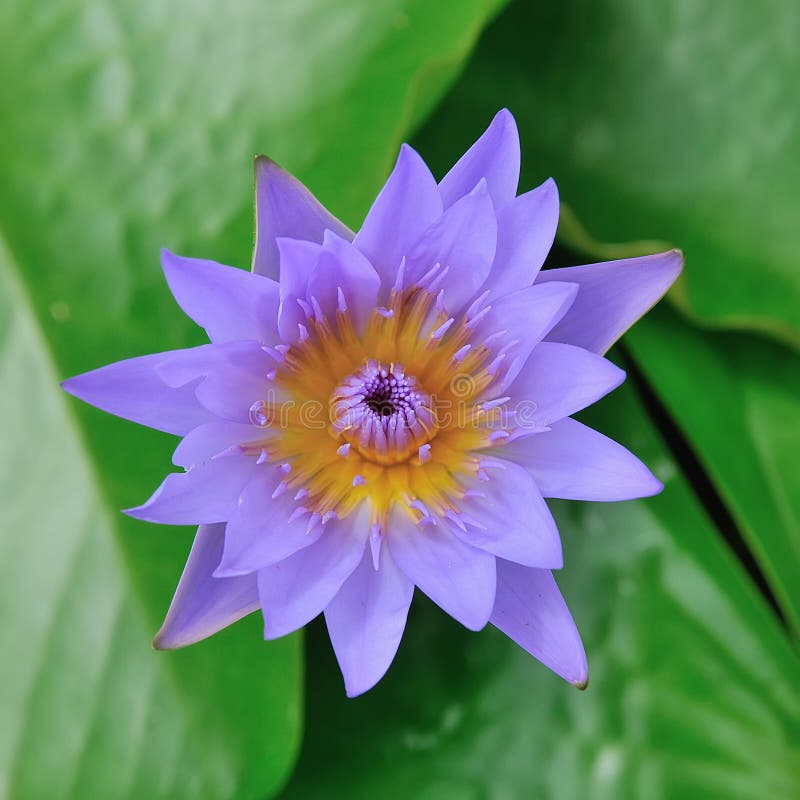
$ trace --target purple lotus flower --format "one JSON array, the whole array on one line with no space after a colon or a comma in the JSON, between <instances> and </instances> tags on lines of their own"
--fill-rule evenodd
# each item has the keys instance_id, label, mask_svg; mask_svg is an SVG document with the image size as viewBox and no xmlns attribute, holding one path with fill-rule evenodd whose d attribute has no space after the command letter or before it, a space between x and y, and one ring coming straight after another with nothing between
<instances>
[{"instance_id":1,"label":"purple lotus flower","mask_svg":"<svg viewBox=\"0 0 800 800\"><path fill-rule=\"evenodd\" d=\"M163 524L199 524L197 536L155 646L174 649L199 641L261 607L266 639L287 635L323 611L349 696L361 694L382 678L398 649L415 585L468 629L479 630L489 621L567 681L583 688L589 675L580 637L550 571L563 566L559 534L544 498L613 501L652 495L662 486L636 457L608 438L570 417L622 383L625 374L601 354L666 292L682 268L680 252L539 272L556 232L559 204L553 180L516 197L521 150L513 117L504 109L439 184L414 149L403 145L395 167L356 235L323 208L300 183L266 158L256 159L256 242L252 272L163 252L166 279L180 307L208 333L211 344L122 361L65 381L65 390L110 413L182 437L172 461L186 471L170 474L147 502L127 514Z\"/></svg>"}]
</instances>

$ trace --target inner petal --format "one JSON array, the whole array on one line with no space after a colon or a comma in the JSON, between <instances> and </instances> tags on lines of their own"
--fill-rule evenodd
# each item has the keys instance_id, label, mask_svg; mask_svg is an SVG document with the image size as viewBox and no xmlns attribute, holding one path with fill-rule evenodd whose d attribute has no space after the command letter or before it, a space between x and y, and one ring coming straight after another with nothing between
<instances>
[{"instance_id":1,"label":"inner petal","mask_svg":"<svg viewBox=\"0 0 800 800\"><path fill-rule=\"evenodd\" d=\"M400 364L385 363L369 359L361 369L345 378L336 388L330 398L332 426L334 432L358 451L365 459L381 464L394 464L406 461L414 455L435 436L438 429L432 399L418 384L414 376L408 375Z\"/></svg>"}]
</instances>

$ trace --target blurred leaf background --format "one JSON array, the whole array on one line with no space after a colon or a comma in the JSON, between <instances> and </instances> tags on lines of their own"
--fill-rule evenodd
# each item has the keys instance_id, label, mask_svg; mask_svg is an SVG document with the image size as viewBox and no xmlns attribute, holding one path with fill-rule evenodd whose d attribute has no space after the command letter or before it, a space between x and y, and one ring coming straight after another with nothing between
<instances>
[{"instance_id":1,"label":"blurred leaf background","mask_svg":"<svg viewBox=\"0 0 800 800\"><path fill-rule=\"evenodd\" d=\"M711 0L566 0L560 3L475 0L234 0L225 4L204 0L8 0L0 6L0 674L0 796L12 798L466 798L800 798L800 463L800 6L792 0L748 4ZM285 640L263 643L255 616L184 652L154 653L148 643L169 602L193 533L138 523L117 513L150 493L169 463L171 439L71 402L58 391L58 379L123 357L200 342L167 293L158 264L159 247L247 267L252 241L252 156L264 151L299 176L337 214L356 228L404 140L411 140L441 175L503 105L517 116L523 143L523 188L554 176L564 205L552 266L626 256L678 245L687 252L684 276L665 302L626 336L615 356L629 371L629 383L593 410L588 420L644 457L667 485L657 499L616 505L554 504L565 543L566 567L558 577L585 639L593 678L588 692L576 693L494 630L469 635L418 595L397 661L381 684L366 696L347 702L322 623Z\"/></svg>"}]
</instances>

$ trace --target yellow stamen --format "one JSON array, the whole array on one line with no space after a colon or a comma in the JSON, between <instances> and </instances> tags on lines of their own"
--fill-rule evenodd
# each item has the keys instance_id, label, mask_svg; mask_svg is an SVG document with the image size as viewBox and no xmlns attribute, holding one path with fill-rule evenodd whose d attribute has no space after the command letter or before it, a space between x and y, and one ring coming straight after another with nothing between
<instances>
[{"instance_id":1,"label":"yellow stamen","mask_svg":"<svg viewBox=\"0 0 800 800\"><path fill-rule=\"evenodd\" d=\"M251 444L255 452L265 449L271 462L290 464L287 485L295 492L304 490L303 505L318 514L332 512L343 519L365 500L371 504L371 524L382 526L395 503L400 505L417 521L423 516L420 507L438 515L457 508L464 494L463 479L476 474L479 465L472 451L490 446L489 436L497 427L500 409L482 410L477 400L495 377L488 372L490 350L477 345L455 359L471 336L465 320L458 319L436 338L430 336L449 318L435 307L435 295L415 287L401 292L392 292L386 312L372 311L362 336L357 333L348 311L337 310L335 320L307 320L308 338L291 346L275 373L276 394L282 401L268 404L265 441ZM398 432L392 428L398 420L386 420L380 407L363 408L369 401L356 394L354 378L373 369L387 388L397 374L413 397L412 422ZM369 424L381 429L371 437L368 423L354 423L346 416L359 402ZM344 458L338 449L349 443Z\"/></svg>"}]
</instances>

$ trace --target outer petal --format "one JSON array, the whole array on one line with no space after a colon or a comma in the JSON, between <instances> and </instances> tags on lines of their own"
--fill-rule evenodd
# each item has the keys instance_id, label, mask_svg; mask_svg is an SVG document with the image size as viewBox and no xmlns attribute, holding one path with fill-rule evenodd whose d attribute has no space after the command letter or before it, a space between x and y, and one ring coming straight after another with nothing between
<instances>
[{"instance_id":1,"label":"outer petal","mask_svg":"<svg viewBox=\"0 0 800 800\"><path fill-rule=\"evenodd\" d=\"M326 233L321 254L311 275L307 292L307 298L315 297L329 320L335 321L337 308L339 303L338 290L342 290L347 305L350 310L357 331L362 332L369 316L376 306L381 279L366 257L350 243L332 233Z\"/></svg>"},{"instance_id":2,"label":"outer petal","mask_svg":"<svg viewBox=\"0 0 800 800\"><path fill-rule=\"evenodd\" d=\"M581 289L570 311L549 334L549 340L572 344L600 353L605 353L618 338L662 297L677 278L683 266L683 254L678 249L655 255L588 265L548 270L539 273L535 282L566 281L578 283Z\"/></svg>"},{"instance_id":3,"label":"outer petal","mask_svg":"<svg viewBox=\"0 0 800 800\"><path fill-rule=\"evenodd\" d=\"M214 420L215 416L200 404L195 395L196 381L173 387L166 385L156 372L155 367L165 359L181 351L170 351L125 360L67 379L61 384L63 389L78 398L107 412L143 425L175 435L184 435L197 426Z\"/></svg>"},{"instance_id":4,"label":"outer petal","mask_svg":"<svg viewBox=\"0 0 800 800\"><path fill-rule=\"evenodd\" d=\"M498 112L485 132L459 160L443 179L439 186L445 209L470 192L481 178L486 179L495 208L500 209L515 197L519 178L520 162L520 142L515 120L506 108Z\"/></svg>"},{"instance_id":5,"label":"outer petal","mask_svg":"<svg viewBox=\"0 0 800 800\"><path fill-rule=\"evenodd\" d=\"M350 576L325 610L325 617L332 644L344 678L347 695L353 697L363 693L374 686L385 674L394 658L403 634L413 593L413 583L398 569L385 546L380 557L380 569L374 569L371 554L366 549L360 565Z\"/></svg>"},{"instance_id":6,"label":"outer petal","mask_svg":"<svg viewBox=\"0 0 800 800\"><path fill-rule=\"evenodd\" d=\"M550 431L518 439L499 449L499 455L513 460L527 469L545 497L593 501L618 501L654 495L661 491L663 485L638 458L616 442L575 420L567 418L555 423Z\"/></svg>"},{"instance_id":7,"label":"outer petal","mask_svg":"<svg viewBox=\"0 0 800 800\"><path fill-rule=\"evenodd\" d=\"M442 526L416 525L403 513L396 511L389 520L386 535L391 554L404 574L445 611L469 629L480 630L487 622L494 603L495 585L495 557L464 543Z\"/></svg>"},{"instance_id":8,"label":"outer petal","mask_svg":"<svg viewBox=\"0 0 800 800\"><path fill-rule=\"evenodd\" d=\"M195 394L200 404L218 418L245 424L250 421L250 407L256 400L268 400L279 402L285 397L268 378L268 373L275 367L275 362L256 341L238 341L219 345L211 344L167 354L155 367L158 376L168 385L177 386L200 378L204 379L196 384Z\"/></svg>"},{"instance_id":9,"label":"outer petal","mask_svg":"<svg viewBox=\"0 0 800 800\"><path fill-rule=\"evenodd\" d=\"M173 649L186 646L206 638L258 609L259 602L255 575L224 579L213 578L212 574L218 563L222 552L224 524L200 526L178 586L163 624L154 639L153 644L156 649Z\"/></svg>"},{"instance_id":10,"label":"outer petal","mask_svg":"<svg viewBox=\"0 0 800 800\"><path fill-rule=\"evenodd\" d=\"M451 313L456 313L484 282L490 271L496 248L497 222L485 181L481 180L471 193L456 202L430 227L413 248L406 260L406 284L411 285L417 282L437 264L447 269L447 273L440 285L444 290L444 304Z\"/></svg>"},{"instance_id":11,"label":"outer petal","mask_svg":"<svg viewBox=\"0 0 800 800\"><path fill-rule=\"evenodd\" d=\"M269 357L257 341L236 341L223 344L210 344L163 353L154 368L159 378L169 386L177 387L201 377L205 377L222 368L231 367L255 374L262 374L266 372L265 366L270 364Z\"/></svg>"},{"instance_id":12,"label":"outer petal","mask_svg":"<svg viewBox=\"0 0 800 800\"><path fill-rule=\"evenodd\" d=\"M463 527L454 526L453 531L462 541L499 557L529 566L554 569L563 566L562 548L557 527L550 511L534 481L524 468L509 461L485 459L482 464L490 479L486 481L474 481L469 488L474 492L461 503L462 514L458 520Z\"/></svg>"},{"instance_id":13,"label":"outer petal","mask_svg":"<svg viewBox=\"0 0 800 800\"><path fill-rule=\"evenodd\" d=\"M186 435L173 453L173 464L187 469L192 466L208 460L235 446L263 439L267 431L254 425L225 421L218 421L199 426Z\"/></svg>"},{"instance_id":14,"label":"outer petal","mask_svg":"<svg viewBox=\"0 0 800 800\"><path fill-rule=\"evenodd\" d=\"M267 639L277 638L300 628L324 610L359 563L364 553L369 523L364 513L357 513L354 519L328 522L321 537L313 544L281 562L258 571L258 587L265 623L264 634Z\"/></svg>"},{"instance_id":15,"label":"outer petal","mask_svg":"<svg viewBox=\"0 0 800 800\"><path fill-rule=\"evenodd\" d=\"M223 342L235 340L256 340L266 344L277 340L277 316L279 301L279 285L274 281L265 277L210 261L177 256L162 249L162 264L167 281L174 296L185 313L206 331L212 342Z\"/></svg>"},{"instance_id":16,"label":"outer petal","mask_svg":"<svg viewBox=\"0 0 800 800\"><path fill-rule=\"evenodd\" d=\"M254 457L232 455L217 458L200 464L186 472L170 474L147 502L141 506L126 510L126 514L139 519L164 524L186 525L191 524L208 524L226 521L234 510L241 492L257 468Z\"/></svg>"},{"instance_id":17,"label":"outer petal","mask_svg":"<svg viewBox=\"0 0 800 800\"><path fill-rule=\"evenodd\" d=\"M497 297L532 284L552 245L557 229L559 214L559 199L557 187L553 179L548 179L544 184L514 199L502 208L497 214L498 230L497 248L493 266L486 287L492 289L492 296Z\"/></svg>"},{"instance_id":18,"label":"outer petal","mask_svg":"<svg viewBox=\"0 0 800 800\"><path fill-rule=\"evenodd\" d=\"M542 342L533 351L519 375L507 390L513 423L521 430L536 431L549 427L555 422L579 411L595 402L621 384L625 378L625 372L608 360L587 350L569 345L551 342Z\"/></svg>"},{"instance_id":19,"label":"outer petal","mask_svg":"<svg viewBox=\"0 0 800 800\"><path fill-rule=\"evenodd\" d=\"M579 688L585 688L588 683L588 667L585 652L577 629L550 571L524 567L507 561L497 560L497 595L490 621L519 645L561 677Z\"/></svg>"},{"instance_id":20,"label":"outer petal","mask_svg":"<svg viewBox=\"0 0 800 800\"><path fill-rule=\"evenodd\" d=\"M226 530L225 544L221 561L215 575L223 577L254 572L284 560L317 541L324 530L317 517L312 519L308 512L294 518L292 516L300 507L300 503L293 500L294 492L286 491L280 494L279 485L283 478L279 471L268 467L257 474L242 492L239 503L230 516Z\"/></svg>"},{"instance_id":21,"label":"outer petal","mask_svg":"<svg viewBox=\"0 0 800 800\"><path fill-rule=\"evenodd\" d=\"M321 243L325 230L330 230L351 241L354 235L347 227L327 211L303 184L267 157L259 156L255 161L256 237L252 268L254 272L276 280L279 273L279 257L276 240L279 236Z\"/></svg>"},{"instance_id":22,"label":"outer petal","mask_svg":"<svg viewBox=\"0 0 800 800\"><path fill-rule=\"evenodd\" d=\"M517 376L533 350L566 313L575 299L578 289L577 284L553 283L541 286L529 286L493 300L491 293L486 300L491 303L488 312L476 329L476 341L493 337L492 350L506 353L500 368L504 373L500 386L504 390Z\"/></svg>"},{"instance_id":23,"label":"outer petal","mask_svg":"<svg viewBox=\"0 0 800 800\"><path fill-rule=\"evenodd\" d=\"M317 243L293 239L279 238L277 242L280 260L280 303L278 325L281 338L285 342L295 341L298 337L298 325L305 322L305 316L297 302L298 298L305 299L310 278L321 253L321 246Z\"/></svg>"},{"instance_id":24,"label":"outer petal","mask_svg":"<svg viewBox=\"0 0 800 800\"><path fill-rule=\"evenodd\" d=\"M385 292L392 287L402 258L407 255L412 246L441 215L444 209L435 179L421 157L405 143L401 148L395 167L371 208L354 240L354 244L370 261L380 275L382 286Z\"/></svg>"}]
</instances>

